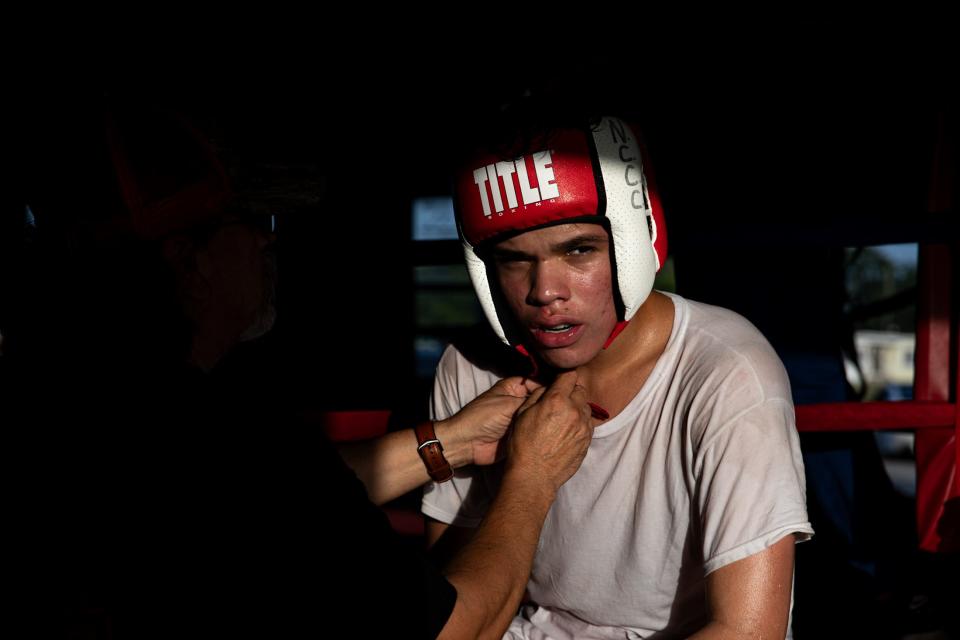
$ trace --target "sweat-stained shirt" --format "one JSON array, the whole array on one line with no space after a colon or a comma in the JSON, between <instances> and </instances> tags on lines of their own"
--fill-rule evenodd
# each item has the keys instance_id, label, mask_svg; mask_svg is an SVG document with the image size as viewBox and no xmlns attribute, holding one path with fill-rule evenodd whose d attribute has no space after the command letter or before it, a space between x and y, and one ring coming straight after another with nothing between
<instances>
[{"instance_id":1,"label":"sweat-stained shirt","mask_svg":"<svg viewBox=\"0 0 960 640\"><path fill-rule=\"evenodd\" d=\"M559 492L543 528L527 591L536 605L523 607L505 638L608 638L685 637L708 622L705 577L719 568L763 550L789 534L806 541L813 533L806 514L804 473L787 375L774 350L753 325L732 311L667 294L674 303L675 317L668 344L641 389L621 413L597 427L583 465ZM452 525L477 527L499 486L503 465L459 469L451 482L427 485L421 507L425 515ZM473 365L452 345L443 355L436 374L432 406L433 418L445 419L497 382L498 376Z\"/></svg>"}]
</instances>

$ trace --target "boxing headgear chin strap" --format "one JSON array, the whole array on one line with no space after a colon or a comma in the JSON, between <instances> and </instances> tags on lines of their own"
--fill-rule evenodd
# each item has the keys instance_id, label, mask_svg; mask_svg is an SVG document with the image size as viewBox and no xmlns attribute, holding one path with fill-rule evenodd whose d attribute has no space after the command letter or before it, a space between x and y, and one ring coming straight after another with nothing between
<instances>
[{"instance_id":1,"label":"boxing headgear chin strap","mask_svg":"<svg viewBox=\"0 0 960 640\"><path fill-rule=\"evenodd\" d=\"M636 137L628 125L619 119L606 117L590 128L558 130L530 153L508 161L491 154L480 154L456 176L455 205L458 227L469 274L487 319L500 339L509 345L511 341L494 301L485 263L477 254L476 248L483 243L492 243L501 238L565 221L604 224L609 229L616 268L614 282L624 307L624 316L608 340L605 348L648 297L652 289L655 275L666 259L666 232L659 198L645 174L643 156Z\"/></svg>"},{"instance_id":2,"label":"boxing headgear chin strap","mask_svg":"<svg viewBox=\"0 0 960 640\"><path fill-rule=\"evenodd\" d=\"M518 352L527 357L531 365L531 373L527 376L535 380L539 375L539 365L535 357L528 351L524 345L519 344L514 347ZM624 320L617 323L610 335L605 342L602 348L606 349L628 324L628 321ZM592 402L588 402L593 417L601 420L605 420L609 418L609 413L604 409L598 405Z\"/></svg>"}]
</instances>

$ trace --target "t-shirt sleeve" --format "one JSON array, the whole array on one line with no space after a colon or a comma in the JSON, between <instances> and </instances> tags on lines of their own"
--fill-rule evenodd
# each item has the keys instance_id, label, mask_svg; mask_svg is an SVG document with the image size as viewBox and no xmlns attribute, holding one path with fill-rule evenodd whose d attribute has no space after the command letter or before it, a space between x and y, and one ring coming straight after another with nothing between
<instances>
[{"instance_id":1,"label":"t-shirt sleeve","mask_svg":"<svg viewBox=\"0 0 960 640\"><path fill-rule=\"evenodd\" d=\"M766 549L786 535L796 533L801 541L814 534L807 517L804 472L792 403L783 398L775 397L759 401L710 431L697 456L697 505L699 509L705 574Z\"/></svg>"},{"instance_id":2,"label":"t-shirt sleeve","mask_svg":"<svg viewBox=\"0 0 960 640\"><path fill-rule=\"evenodd\" d=\"M438 521L459 526L472 527L478 526L489 506L491 499L482 469L470 466L455 470L454 477L449 481L442 483L431 482L425 485L421 508L424 514ZM436 371L431 399L430 414L431 419L440 420L452 416L489 386L485 381L478 380L473 374L474 370L452 345L444 353Z\"/></svg>"}]
</instances>

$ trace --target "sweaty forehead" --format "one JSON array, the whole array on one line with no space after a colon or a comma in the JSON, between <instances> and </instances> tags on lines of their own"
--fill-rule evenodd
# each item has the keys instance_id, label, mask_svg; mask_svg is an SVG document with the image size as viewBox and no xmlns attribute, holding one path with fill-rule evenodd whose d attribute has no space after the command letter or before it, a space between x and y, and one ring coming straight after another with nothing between
<instances>
[{"instance_id":1,"label":"sweaty forehead","mask_svg":"<svg viewBox=\"0 0 960 640\"><path fill-rule=\"evenodd\" d=\"M504 251L521 251L535 249L544 249L561 248L572 243L581 242L590 242L609 243L609 234L602 224L579 222L577 223L566 223L553 225L519 233L492 245L493 252Z\"/></svg>"}]
</instances>

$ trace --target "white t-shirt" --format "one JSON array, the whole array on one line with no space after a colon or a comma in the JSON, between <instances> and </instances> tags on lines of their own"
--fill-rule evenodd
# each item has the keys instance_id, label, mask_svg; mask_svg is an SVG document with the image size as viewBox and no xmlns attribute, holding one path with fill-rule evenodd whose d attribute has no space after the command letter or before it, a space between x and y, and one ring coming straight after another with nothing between
<instances>
[{"instance_id":1,"label":"white t-shirt","mask_svg":"<svg viewBox=\"0 0 960 640\"><path fill-rule=\"evenodd\" d=\"M705 576L720 567L763 550L792 532L805 541L813 532L806 515L804 474L787 375L777 355L754 326L732 311L667 294L674 302L675 320L666 348L639 392L621 413L597 427L585 460L576 474L561 488L544 525L527 590L537 606L524 607L505 637L556 638L684 637L706 624ZM502 465L460 469L451 482L426 486L421 511L445 523L477 527L500 483ZM447 418L495 383L498 377L471 364L454 348L449 346L438 367L431 407L435 419Z\"/></svg>"}]
</instances>

